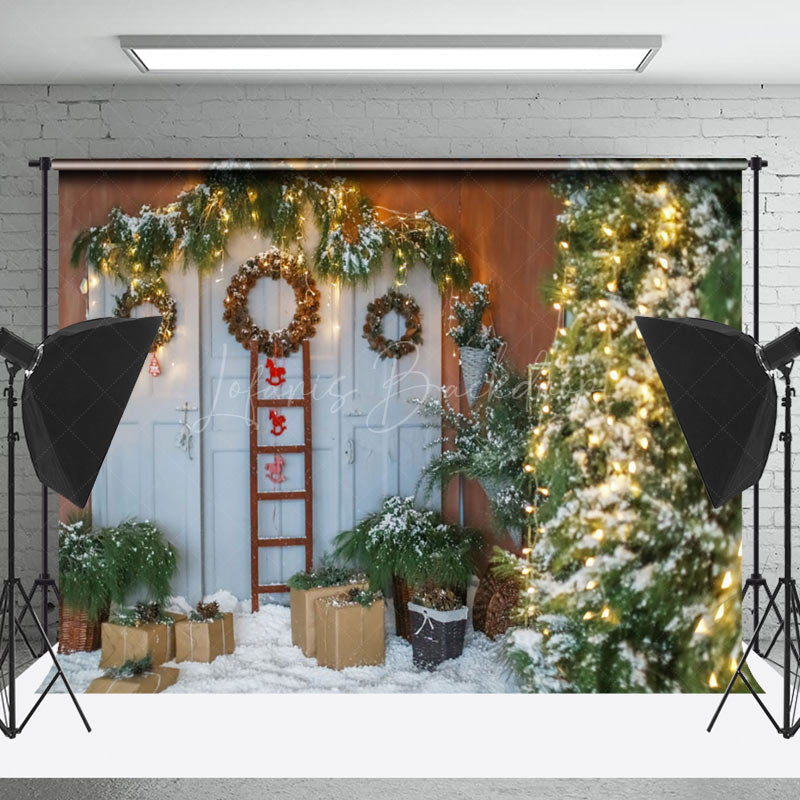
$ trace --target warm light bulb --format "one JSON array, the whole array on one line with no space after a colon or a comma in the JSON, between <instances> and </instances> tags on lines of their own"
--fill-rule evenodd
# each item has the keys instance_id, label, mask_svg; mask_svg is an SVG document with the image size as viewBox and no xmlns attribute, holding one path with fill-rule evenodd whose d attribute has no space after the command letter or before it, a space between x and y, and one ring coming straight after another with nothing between
<instances>
[{"instance_id":1,"label":"warm light bulb","mask_svg":"<svg viewBox=\"0 0 800 800\"><path fill-rule=\"evenodd\" d=\"M719 620L724 616L725 609L725 605L723 602L718 608L714 618L718 621Z\"/></svg>"},{"instance_id":2,"label":"warm light bulb","mask_svg":"<svg viewBox=\"0 0 800 800\"><path fill-rule=\"evenodd\" d=\"M583 620L587 621L592 619L594 614L590 611L586 611L583 616Z\"/></svg>"},{"instance_id":3,"label":"warm light bulb","mask_svg":"<svg viewBox=\"0 0 800 800\"><path fill-rule=\"evenodd\" d=\"M635 474L637 470L637 466L635 462L631 461L628 465L628 472L631 474Z\"/></svg>"},{"instance_id":4,"label":"warm light bulb","mask_svg":"<svg viewBox=\"0 0 800 800\"><path fill-rule=\"evenodd\" d=\"M610 610L607 606L602 609L600 617L603 619L608 619L610 615Z\"/></svg>"},{"instance_id":5,"label":"warm light bulb","mask_svg":"<svg viewBox=\"0 0 800 800\"><path fill-rule=\"evenodd\" d=\"M542 406L542 412L543 414L547 414L550 412L550 408L549 405L546 404Z\"/></svg>"},{"instance_id":6,"label":"warm light bulb","mask_svg":"<svg viewBox=\"0 0 800 800\"><path fill-rule=\"evenodd\" d=\"M600 436L594 433L591 433L588 438L588 443L593 446L597 446L600 442Z\"/></svg>"},{"instance_id":7,"label":"warm light bulb","mask_svg":"<svg viewBox=\"0 0 800 800\"><path fill-rule=\"evenodd\" d=\"M595 563L596 559L592 555L585 560L585 566L588 567L592 567Z\"/></svg>"},{"instance_id":8,"label":"warm light bulb","mask_svg":"<svg viewBox=\"0 0 800 800\"><path fill-rule=\"evenodd\" d=\"M549 496L549 491L550 490L545 487L538 487L537 491L541 494L546 497Z\"/></svg>"},{"instance_id":9,"label":"warm light bulb","mask_svg":"<svg viewBox=\"0 0 800 800\"><path fill-rule=\"evenodd\" d=\"M731 671L735 671L738 666L738 662L735 657L731 657L729 664L730 669Z\"/></svg>"},{"instance_id":10,"label":"warm light bulb","mask_svg":"<svg viewBox=\"0 0 800 800\"><path fill-rule=\"evenodd\" d=\"M708 627L704 619L701 617L697 624L695 630L695 634L707 634L709 631Z\"/></svg>"},{"instance_id":11,"label":"warm light bulb","mask_svg":"<svg viewBox=\"0 0 800 800\"><path fill-rule=\"evenodd\" d=\"M589 591L590 591L597 587L598 584L596 580L591 580L587 582L585 589Z\"/></svg>"},{"instance_id":12,"label":"warm light bulb","mask_svg":"<svg viewBox=\"0 0 800 800\"><path fill-rule=\"evenodd\" d=\"M525 512L529 514L531 514L534 512L535 508L533 505L529 504L528 503L525 507Z\"/></svg>"},{"instance_id":13,"label":"warm light bulb","mask_svg":"<svg viewBox=\"0 0 800 800\"><path fill-rule=\"evenodd\" d=\"M523 468L526 473L531 473L534 469L533 465L529 464L531 463L526 463Z\"/></svg>"},{"instance_id":14,"label":"warm light bulb","mask_svg":"<svg viewBox=\"0 0 800 800\"><path fill-rule=\"evenodd\" d=\"M601 332L605 332L606 331L608 327L606 322L602 321L600 322L599 322L597 326L598 328Z\"/></svg>"},{"instance_id":15,"label":"warm light bulb","mask_svg":"<svg viewBox=\"0 0 800 800\"><path fill-rule=\"evenodd\" d=\"M601 402L603 399L603 393L598 391L596 391L592 393L592 399L597 403Z\"/></svg>"},{"instance_id":16,"label":"warm light bulb","mask_svg":"<svg viewBox=\"0 0 800 800\"><path fill-rule=\"evenodd\" d=\"M613 236L614 232L609 226L605 225L602 228L603 233L607 236L609 237Z\"/></svg>"},{"instance_id":17,"label":"warm light bulb","mask_svg":"<svg viewBox=\"0 0 800 800\"><path fill-rule=\"evenodd\" d=\"M615 281L610 281L607 283L607 287L609 291L614 292L617 290L617 282Z\"/></svg>"},{"instance_id":18,"label":"warm light bulb","mask_svg":"<svg viewBox=\"0 0 800 800\"><path fill-rule=\"evenodd\" d=\"M733 581L732 575L731 571L727 571L724 576L721 584L721 588L725 589L730 587L732 585Z\"/></svg>"},{"instance_id":19,"label":"warm light bulb","mask_svg":"<svg viewBox=\"0 0 800 800\"><path fill-rule=\"evenodd\" d=\"M643 450L647 450L649 446L649 440L645 437L641 437L639 441L639 445Z\"/></svg>"},{"instance_id":20,"label":"warm light bulb","mask_svg":"<svg viewBox=\"0 0 800 800\"><path fill-rule=\"evenodd\" d=\"M603 540L604 536L604 532L602 528L598 528L593 531L592 536L595 540L599 541Z\"/></svg>"},{"instance_id":21,"label":"warm light bulb","mask_svg":"<svg viewBox=\"0 0 800 800\"><path fill-rule=\"evenodd\" d=\"M618 381L621 377L619 372L617 369L613 369L609 371L609 377L614 381Z\"/></svg>"},{"instance_id":22,"label":"warm light bulb","mask_svg":"<svg viewBox=\"0 0 800 800\"><path fill-rule=\"evenodd\" d=\"M718 680L715 673L712 672L708 680L708 684L710 688L715 689L719 688Z\"/></svg>"},{"instance_id":23,"label":"warm light bulb","mask_svg":"<svg viewBox=\"0 0 800 800\"><path fill-rule=\"evenodd\" d=\"M567 250L569 249L569 243L566 241L561 241L559 244L562 249Z\"/></svg>"},{"instance_id":24,"label":"warm light bulb","mask_svg":"<svg viewBox=\"0 0 800 800\"><path fill-rule=\"evenodd\" d=\"M553 304L553 308L557 310L560 310L561 308L561 304L558 302L554 302Z\"/></svg>"}]
</instances>

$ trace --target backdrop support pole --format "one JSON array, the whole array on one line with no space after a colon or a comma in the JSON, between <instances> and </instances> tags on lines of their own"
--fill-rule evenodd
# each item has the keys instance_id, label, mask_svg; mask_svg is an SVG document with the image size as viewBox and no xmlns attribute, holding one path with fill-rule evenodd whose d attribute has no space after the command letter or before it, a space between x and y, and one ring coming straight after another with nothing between
<instances>
[{"instance_id":1,"label":"backdrop support pole","mask_svg":"<svg viewBox=\"0 0 800 800\"><path fill-rule=\"evenodd\" d=\"M759 518L760 513L759 494L759 485L757 481L753 488L753 563L751 575L747 578L742 588L742 600L750 587L753 591L753 650L761 656L759 636L760 627L760 591L763 587L769 593L766 581L760 571L760 541ZM760 283L759 270L760 266L759 251L760 228L759 223L760 204L759 181L761 168L768 166L768 162L759 156L755 156L748 160L748 166L753 172L753 333L754 340L759 341L759 293Z\"/></svg>"},{"instance_id":2,"label":"backdrop support pole","mask_svg":"<svg viewBox=\"0 0 800 800\"><path fill-rule=\"evenodd\" d=\"M30 596L34 597L37 591L41 591L41 608L40 619L43 630L49 635L50 594L52 590L57 605L59 598L59 594L56 580L49 574L49 500L47 486L41 486L41 570L31 589ZM48 218L48 177L51 166L51 157L42 157L28 162L29 166L40 170L41 180L41 317L41 340L45 339L49 332L48 307L49 303L48 246L49 233ZM47 651L47 643L42 640L40 656Z\"/></svg>"}]
</instances>

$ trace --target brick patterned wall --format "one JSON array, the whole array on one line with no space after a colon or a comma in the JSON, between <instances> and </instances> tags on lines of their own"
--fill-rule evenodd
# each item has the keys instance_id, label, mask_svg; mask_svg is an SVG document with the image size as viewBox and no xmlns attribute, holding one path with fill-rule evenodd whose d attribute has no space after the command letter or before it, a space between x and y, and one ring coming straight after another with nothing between
<instances>
[{"instance_id":1,"label":"brick patterned wall","mask_svg":"<svg viewBox=\"0 0 800 800\"><path fill-rule=\"evenodd\" d=\"M800 321L800 86L630 86L532 85L489 82L440 84L212 85L0 86L0 322L35 340L39 334L39 174L26 166L27 159L45 155L57 157L529 157L552 156L682 156L745 157L758 153L771 162L762 177L762 339ZM19 460L18 515L20 570L27 583L38 572L39 490L23 452ZM766 573L775 573L781 564L782 485L780 456L776 448L762 483L763 566ZM752 198L749 173L744 179L745 320L751 319L750 256ZM57 263L56 177L51 185L51 264ZM51 321L58 318L55 268L51 282ZM5 531L5 495L0 502L0 531ZM750 554L746 536L744 572L750 572ZM0 567L6 554L0 546Z\"/></svg>"}]
</instances>

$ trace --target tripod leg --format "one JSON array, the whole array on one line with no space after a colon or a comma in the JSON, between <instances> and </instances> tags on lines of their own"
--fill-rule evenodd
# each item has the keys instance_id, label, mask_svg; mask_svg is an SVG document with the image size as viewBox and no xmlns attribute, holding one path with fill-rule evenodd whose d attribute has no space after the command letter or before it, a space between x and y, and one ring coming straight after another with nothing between
<instances>
[{"instance_id":1,"label":"tripod leg","mask_svg":"<svg viewBox=\"0 0 800 800\"><path fill-rule=\"evenodd\" d=\"M26 593L23 588L21 582L17 582L17 588L22 598L22 611L17 619L17 628L28 650L33 658L37 658L44 653L40 652L35 651L22 625L22 620L29 609L32 613L31 598Z\"/></svg>"},{"instance_id":2,"label":"tripod leg","mask_svg":"<svg viewBox=\"0 0 800 800\"><path fill-rule=\"evenodd\" d=\"M88 732L91 732L91 728L81 707L77 700L66 676L43 628L41 623L33 610L31 610L31 615L36 625L57 672L57 677L61 678L70 697L84 724ZM24 726L51 686L55 683L54 679L39 699L34 707L25 719L19 730L20 732Z\"/></svg>"},{"instance_id":3,"label":"tripod leg","mask_svg":"<svg viewBox=\"0 0 800 800\"><path fill-rule=\"evenodd\" d=\"M748 685L746 680L741 671L745 663L747 658L754 647L759 634L764 625L771 607L776 605L776 597L778 593L778 588L774 593L769 595L769 601L764 613L760 620L758 625L734 672L713 716L707 728L708 733L711 731L719 715L731 692L737 677L739 677ZM754 694L762 708L766 711L762 701Z\"/></svg>"}]
</instances>

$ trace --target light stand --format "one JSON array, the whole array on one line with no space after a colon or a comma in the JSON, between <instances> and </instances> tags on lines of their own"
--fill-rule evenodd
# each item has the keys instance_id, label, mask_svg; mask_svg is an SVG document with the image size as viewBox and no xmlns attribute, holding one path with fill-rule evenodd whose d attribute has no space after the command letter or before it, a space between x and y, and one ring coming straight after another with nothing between
<instances>
[{"instance_id":1,"label":"light stand","mask_svg":"<svg viewBox=\"0 0 800 800\"><path fill-rule=\"evenodd\" d=\"M785 389L782 403L785 413L784 429L779 438L784 444L784 573L773 592L765 588L768 599L768 603L755 631L736 668L707 729L711 731L737 679L741 680L779 733L788 740L800 729L800 719L794 719L797 708L800 680L800 669L796 670L792 681L792 656L800 666L800 602L795 581L792 575L791 544L791 408L794 391L790 383L790 375L793 365L791 361L779 368L785 383ZM780 634L783 633L783 673L782 724L778 723L743 672L743 667L751 651L756 650L759 635L772 609L775 613L780 623L764 656L771 652ZM777 597L783 592L783 616L779 611ZM795 642L792 638L794 628Z\"/></svg>"},{"instance_id":2,"label":"light stand","mask_svg":"<svg viewBox=\"0 0 800 800\"><path fill-rule=\"evenodd\" d=\"M60 677L87 730L92 731L63 671L45 631L31 604L31 598L25 591L19 578L15 573L15 444L20 439L14 424L14 410L17 404L14 388L14 381L20 367L7 359L8 384L4 392L7 402L8 510L8 577L4 582L0 602L0 649L5 638L7 643L0 653L0 703L5 721L0 720L0 730L7 737L13 739L23 730L45 697ZM45 649L50 655L56 672L25 717L21 724L17 725L16 670L16 634L20 634L33 658L37 655L25 633L21 620L25 613L29 613L41 637ZM16 596L17 590L22 600L23 610L21 617L16 616ZM8 664L9 676L7 686L3 669L4 662Z\"/></svg>"}]
</instances>

